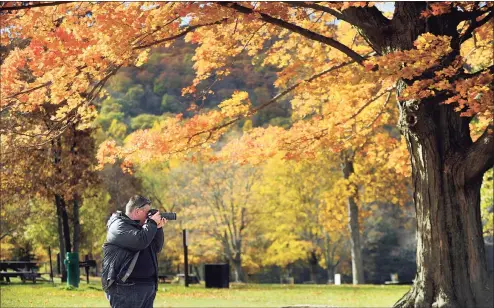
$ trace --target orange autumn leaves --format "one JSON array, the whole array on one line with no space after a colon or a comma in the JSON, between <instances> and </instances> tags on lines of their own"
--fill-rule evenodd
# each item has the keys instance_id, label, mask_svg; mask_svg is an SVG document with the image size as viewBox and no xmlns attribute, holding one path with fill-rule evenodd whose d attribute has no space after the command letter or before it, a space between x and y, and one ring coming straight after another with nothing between
<instances>
[{"instance_id":1,"label":"orange autumn leaves","mask_svg":"<svg viewBox=\"0 0 494 308\"><path fill-rule=\"evenodd\" d=\"M56 106L54 121L79 121L79 126L90 125L96 111L92 106L106 80L121 66L145 64L150 46L170 46L179 36L198 44L195 57L196 80L183 93L195 92L198 84L212 77L220 79L229 73L229 66L238 54L246 52L259 64L277 66L280 70L274 85L282 91L300 82L290 94L294 117L291 129L283 132L278 128L254 129L243 138L252 154L269 157L276 151L287 151L287 157L309 156L320 147L327 147L339 152L346 147L359 147L376 128L385 124L394 124L397 115L390 115L390 101L387 97L397 79L415 77L438 64L450 51L450 37L424 34L416 40L414 49L407 51L390 51L386 55L368 57L363 67L356 64L347 65L308 82L303 81L325 70L348 62L349 58L337 49L261 20L261 12L334 39L365 56L373 51L356 29L343 21L336 22L332 14L322 14L280 3L242 3L246 7L254 10L254 14L241 14L232 9L212 3L85 3L64 4L43 8L33 8L2 16L2 20L10 29L2 32L2 44L6 45L15 39L30 40L26 47L13 49L2 64L2 95L0 107L29 112L44 108L48 105ZM110 141L103 144L99 156L103 164L122 157L130 167L132 161L146 160L155 157L181 156L193 150L207 148L218 140L230 125L252 113L245 97L240 99L233 96L233 102L225 102L221 110L202 111L189 119L169 118L151 130L136 132L123 147ZM492 73L488 71L469 78L455 78L461 74L475 73L480 68L464 71L468 64L492 65L492 55L489 61L480 61L492 44L492 21L475 30L474 36L462 43L469 48L448 67L436 72L434 76L416 82L400 94L403 100L421 100L446 91L450 96L444 103L458 102L463 115L477 115L492 118ZM321 5L336 10L343 10L351 6L359 7L372 4L353 2ZM446 6L432 4L430 10L432 15L444 14ZM464 3L458 3L465 10L473 9ZM379 69L375 72L368 69L377 65ZM183 17L187 17L188 23L183 23ZM250 152L242 151L242 157Z\"/></svg>"},{"instance_id":2,"label":"orange autumn leaves","mask_svg":"<svg viewBox=\"0 0 494 308\"><path fill-rule=\"evenodd\" d=\"M91 108L99 94L103 94L102 88L107 79L120 67L144 63L148 50L141 46L155 43L157 36L177 35L181 20L176 15L186 4L162 3L148 6L141 3L61 3L53 6L21 10L2 15L2 46L12 46L1 66L2 75L0 109L27 112L37 112L48 107L57 109L53 121L77 121L83 127L94 119L95 109ZM168 20L167 27L161 27L162 20ZM74 114L81 115L83 119L75 119Z\"/></svg>"}]
</instances>

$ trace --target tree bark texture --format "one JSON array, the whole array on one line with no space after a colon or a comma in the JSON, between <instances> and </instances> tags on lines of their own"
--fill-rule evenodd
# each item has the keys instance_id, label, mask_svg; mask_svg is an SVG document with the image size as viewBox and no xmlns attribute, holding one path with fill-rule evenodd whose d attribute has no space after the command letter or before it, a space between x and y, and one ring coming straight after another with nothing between
<instances>
[{"instance_id":1,"label":"tree bark texture","mask_svg":"<svg viewBox=\"0 0 494 308\"><path fill-rule=\"evenodd\" d=\"M472 155L470 151L474 144L470 136L469 125L470 118L460 117L453 106L440 104L441 97L436 97L430 101L416 102L410 101L400 102L401 113L400 126L405 137L411 156L414 197L417 219L417 272L413 287L396 305L396 307L493 307L492 281L488 276L483 237L480 210L480 192L483 172L471 177L468 168L467 158ZM479 141L484 142L492 142L492 138Z\"/></svg>"}]
</instances>

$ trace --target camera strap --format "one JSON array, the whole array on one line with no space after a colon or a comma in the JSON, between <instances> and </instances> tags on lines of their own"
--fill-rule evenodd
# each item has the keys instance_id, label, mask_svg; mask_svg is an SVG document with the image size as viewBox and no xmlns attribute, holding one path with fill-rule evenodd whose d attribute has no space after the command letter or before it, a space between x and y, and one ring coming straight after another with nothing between
<instances>
[{"instance_id":1,"label":"camera strap","mask_svg":"<svg viewBox=\"0 0 494 308\"><path fill-rule=\"evenodd\" d=\"M121 280L123 282L125 282L131 274L134 268L137 261L138 257L140 253L140 251L138 251L134 256L129 267L127 271Z\"/></svg>"}]
</instances>

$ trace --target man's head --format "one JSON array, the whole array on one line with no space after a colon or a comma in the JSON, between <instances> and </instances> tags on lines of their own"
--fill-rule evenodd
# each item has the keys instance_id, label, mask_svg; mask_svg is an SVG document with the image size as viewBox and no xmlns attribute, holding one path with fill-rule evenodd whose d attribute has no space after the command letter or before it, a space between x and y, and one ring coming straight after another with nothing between
<instances>
[{"instance_id":1,"label":"man's head","mask_svg":"<svg viewBox=\"0 0 494 308\"><path fill-rule=\"evenodd\" d=\"M130 217L131 219L135 220L139 220L142 225L145 221L148 213L151 208L150 206L152 202L148 199L144 197L139 195L134 195L136 196L131 197L127 204L126 205L126 215Z\"/></svg>"}]
</instances>

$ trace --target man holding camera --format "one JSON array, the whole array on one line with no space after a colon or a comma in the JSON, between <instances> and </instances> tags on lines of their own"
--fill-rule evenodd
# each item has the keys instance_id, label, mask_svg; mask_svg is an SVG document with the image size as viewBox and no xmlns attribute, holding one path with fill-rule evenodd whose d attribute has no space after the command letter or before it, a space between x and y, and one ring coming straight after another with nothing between
<instances>
[{"instance_id":1,"label":"man holding camera","mask_svg":"<svg viewBox=\"0 0 494 308\"><path fill-rule=\"evenodd\" d=\"M111 216L107 224L107 237L103 249L103 259L102 282L103 288L112 308L137 307L147 308L152 307L156 294L158 282L158 268L157 255L163 248L164 237L162 226L168 222L157 212L148 217L151 201L139 195L135 195L127 202L125 215L119 210Z\"/></svg>"}]
</instances>

